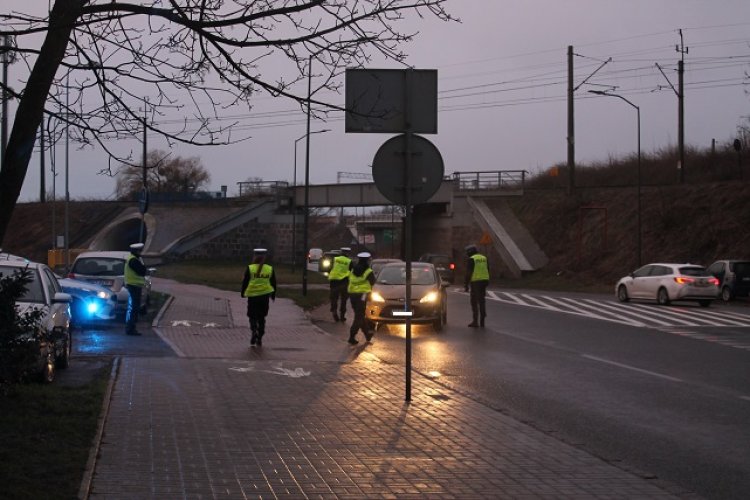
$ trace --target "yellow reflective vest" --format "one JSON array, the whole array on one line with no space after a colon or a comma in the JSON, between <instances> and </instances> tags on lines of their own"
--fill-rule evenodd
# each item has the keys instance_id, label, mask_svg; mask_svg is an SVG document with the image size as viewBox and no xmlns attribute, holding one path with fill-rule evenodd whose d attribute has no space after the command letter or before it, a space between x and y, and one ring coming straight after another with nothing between
<instances>
[{"instance_id":1,"label":"yellow reflective vest","mask_svg":"<svg viewBox=\"0 0 750 500\"><path fill-rule=\"evenodd\" d=\"M367 278L372 272L372 268L367 268L361 276L357 276L352 273L349 275L348 290L348 294L360 294L367 293L371 292L372 288L370 283Z\"/></svg>"},{"instance_id":2,"label":"yellow reflective vest","mask_svg":"<svg viewBox=\"0 0 750 500\"><path fill-rule=\"evenodd\" d=\"M138 274L130 267L130 263L132 259L141 260L133 254L130 254L127 259L125 264L124 271L124 279L125 285L137 286L142 287L145 285L145 277Z\"/></svg>"},{"instance_id":3,"label":"yellow reflective vest","mask_svg":"<svg viewBox=\"0 0 750 500\"><path fill-rule=\"evenodd\" d=\"M470 257L474 262L473 272L471 276L470 281L489 281L489 275L487 259L486 257L482 255L477 253Z\"/></svg>"},{"instance_id":4,"label":"yellow reflective vest","mask_svg":"<svg viewBox=\"0 0 750 500\"><path fill-rule=\"evenodd\" d=\"M259 269L258 264L249 264L250 279L246 288L243 293L243 297L255 297L274 293L275 291L271 283L271 278L273 271L272 266L265 264Z\"/></svg>"},{"instance_id":5,"label":"yellow reflective vest","mask_svg":"<svg viewBox=\"0 0 750 500\"><path fill-rule=\"evenodd\" d=\"M341 255L334 258L333 263L332 269L329 273L329 280L341 280L346 278L349 276L350 270L351 259L343 255Z\"/></svg>"}]
</instances>

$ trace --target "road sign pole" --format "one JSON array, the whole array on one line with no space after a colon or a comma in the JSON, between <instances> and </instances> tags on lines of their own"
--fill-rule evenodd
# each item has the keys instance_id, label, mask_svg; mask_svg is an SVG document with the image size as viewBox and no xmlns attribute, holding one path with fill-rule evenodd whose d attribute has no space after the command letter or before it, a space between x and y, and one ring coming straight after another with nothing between
<instances>
[{"instance_id":1,"label":"road sign pole","mask_svg":"<svg viewBox=\"0 0 750 500\"><path fill-rule=\"evenodd\" d=\"M405 213L405 259L406 263L405 310L411 313L412 257L412 190L411 179L412 157L412 143L410 99L407 97L405 105L406 117L404 186ZM405 324L406 350L405 375L405 401L410 402L411 398L412 334L411 330L412 322L411 314L407 314ZM406 69L406 96L410 96L412 91L412 69Z\"/></svg>"}]
</instances>

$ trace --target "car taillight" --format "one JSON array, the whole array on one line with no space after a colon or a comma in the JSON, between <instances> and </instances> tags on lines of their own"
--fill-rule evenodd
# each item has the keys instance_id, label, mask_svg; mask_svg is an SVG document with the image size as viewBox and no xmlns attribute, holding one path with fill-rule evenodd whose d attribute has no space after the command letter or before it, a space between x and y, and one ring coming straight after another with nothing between
<instances>
[{"instance_id":1,"label":"car taillight","mask_svg":"<svg viewBox=\"0 0 750 500\"><path fill-rule=\"evenodd\" d=\"M690 284L696 281L692 278L686 277L675 277L674 280L679 284Z\"/></svg>"},{"instance_id":2,"label":"car taillight","mask_svg":"<svg viewBox=\"0 0 750 500\"><path fill-rule=\"evenodd\" d=\"M450 263L449 265L449 269L452 270L456 269L455 268L455 264L454 263Z\"/></svg>"},{"instance_id":3,"label":"car taillight","mask_svg":"<svg viewBox=\"0 0 750 500\"><path fill-rule=\"evenodd\" d=\"M712 277L708 279L708 282L713 285L718 286L719 286L719 281L716 277Z\"/></svg>"},{"instance_id":4,"label":"car taillight","mask_svg":"<svg viewBox=\"0 0 750 500\"><path fill-rule=\"evenodd\" d=\"M76 279L76 277L75 273L71 272L69 272L67 276L67 278L72 279Z\"/></svg>"}]
</instances>

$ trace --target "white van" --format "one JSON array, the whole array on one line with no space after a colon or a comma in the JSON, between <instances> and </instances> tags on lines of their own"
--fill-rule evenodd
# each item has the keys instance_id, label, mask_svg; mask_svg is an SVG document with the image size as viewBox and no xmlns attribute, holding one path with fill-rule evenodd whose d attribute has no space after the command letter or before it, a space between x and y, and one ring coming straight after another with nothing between
<instances>
[{"instance_id":1,"label":"white van","mask_svg":"<svg viewBox=\"0 0 750 500\"><path fill-rule=\"evenodd\" d=\"M318 262L321 258L323 254L323 250L320 248L311 248L308 253L308 262L310 263L314 263Z\"/></svg>"}]
</instances>

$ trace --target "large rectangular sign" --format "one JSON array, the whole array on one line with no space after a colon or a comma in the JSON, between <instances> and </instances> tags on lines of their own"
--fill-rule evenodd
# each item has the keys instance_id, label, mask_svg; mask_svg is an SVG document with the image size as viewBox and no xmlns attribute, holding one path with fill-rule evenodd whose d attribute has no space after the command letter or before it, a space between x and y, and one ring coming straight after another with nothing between
<instances>
[{"instance_id":1,"label":"large rectangular sign","mask_svg":"<svg viewBox=\"0 0 750 500\"><path fill-rule=\"evenodd\" d=\"M346 73L345 92L346 118L344 131L356 133L411 133L437 134L437 70L395 69L348 69Z\"/></svg>"}]
</instances>

